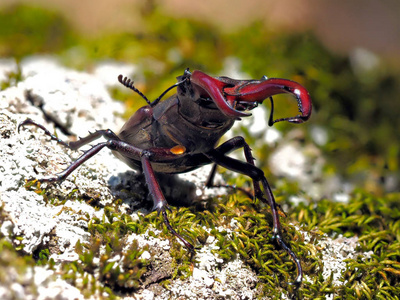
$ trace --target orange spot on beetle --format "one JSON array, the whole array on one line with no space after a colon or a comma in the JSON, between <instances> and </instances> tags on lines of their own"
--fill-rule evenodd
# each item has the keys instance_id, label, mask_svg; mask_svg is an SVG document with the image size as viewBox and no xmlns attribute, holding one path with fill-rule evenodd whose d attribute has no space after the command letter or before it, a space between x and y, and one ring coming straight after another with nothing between
<instances>
[{"instance_id":1,"label":"orange spot on beetle","mask_svg":"<svg viewBox=\"0 0 400 300\"><path fill-rule=\"evenodd\" d=\"M173 147L170 150L170 152L176 155L178 155L183 154L186 150L187 149L183 146L181 145L177 145Z\"/></svg>"}]
</instances>

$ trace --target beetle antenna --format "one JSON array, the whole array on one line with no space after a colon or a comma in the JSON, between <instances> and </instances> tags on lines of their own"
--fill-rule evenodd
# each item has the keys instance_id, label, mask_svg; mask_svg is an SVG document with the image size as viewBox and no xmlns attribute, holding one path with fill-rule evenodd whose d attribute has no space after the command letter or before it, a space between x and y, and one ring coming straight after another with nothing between
<instances>
[{"instance_id":1,"label":"beetle antenna","mask_svg":"<svg viewBox=\"0 0 400 300\"><path fill-rule=\"evenodd\" d=\"M151 107L153 107L161 100L164 95L172 89L180 85L186 81L188 79L186 78L184 79L183 80L176 83L168 88L157 98L152 102L150 104Z\"/></svg>"},{"instance_id":2,"label":"beetle antenna","mask_svg":"<svg viewBox=\"0 0 400 300\"><path fill-rule=\"evenodd\" d=\"M144 94L137 89L134 85L134 81L127 77L124 77L123 79L123 75L119 75L118 77L118 81L123 85L128 88L132 90L141 96L147 103L147 104L151 105L151 103Z\"/></svg>"}]
</instances>

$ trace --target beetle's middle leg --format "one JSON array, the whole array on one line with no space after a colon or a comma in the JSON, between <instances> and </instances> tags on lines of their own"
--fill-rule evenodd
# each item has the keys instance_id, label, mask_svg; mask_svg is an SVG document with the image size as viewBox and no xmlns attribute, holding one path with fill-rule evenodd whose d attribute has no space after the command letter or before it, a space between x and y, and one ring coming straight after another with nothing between
<instances>
[{"instance_id":1,"label":"beetle's middle leg","mask_svg":"<svg viewBox=\"0 0 400 300\"><path fill-rule=\"evenodd\" d=\"M204 154L215 163L233 171L246 175L253 179L255 196L262 201L268 203L272 211L273 223L273 237L277 242L293 259L297 267L297 277L293 284L298 286L302 283L303 273L300 261L296 255L284 241L281 231L281 225L278 212L278 207L269 184L266 179L263 171L255 166L254 162L243 162L225 155L225 153L218 148ZM227 143L226 149L236 149L231 145L234 143ZM250 149L246 142L243 139L245 151L246 152L247 146ZM261 189L260 184L263 186L264 192ZM222 150L225 150L223 147Z\"/></svg>"}]
</instances>

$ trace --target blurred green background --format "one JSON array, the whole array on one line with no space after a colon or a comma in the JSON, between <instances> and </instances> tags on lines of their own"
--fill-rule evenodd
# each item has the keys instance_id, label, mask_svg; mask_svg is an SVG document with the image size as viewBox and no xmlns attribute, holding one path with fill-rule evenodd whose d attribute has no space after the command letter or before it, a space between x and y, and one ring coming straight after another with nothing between
<instances>
[{"instance_id":1,"label":"blurred green background","mask_svg":"<svg viewBox=\"0 0 400 300\"><path fill-rule=\"evenodd\" d=\"M223 75L231 66L253 78L259 78L263 75L293 79L306 86L312 96L314 111L311 119L304 127L306 140L311 140L309 128L324 128L328 137L327 142L319 145L327 159L326 172L339 174L370 192L378 194L396 191L398 187L400 147L399 140L400 82L400 5L398 1L353 1L349 3L342 1L254 1L183 1L179 0L159 1L120 0L90 1L45 1L11 1L3 0L0 5L0 56L4 58L12 57L19 61L28 55L47 54L56 55L65 65L88 71L97 61L113 59L136 65L143 75L138 84L148 98L155 98L179 76L185 68L199 69L214 75ZM131 96L114 95L128 102L127 117L137 109L137 101ZM291 130L287 124L277 124L281 131Z\"/></svg>"}]
</instances>

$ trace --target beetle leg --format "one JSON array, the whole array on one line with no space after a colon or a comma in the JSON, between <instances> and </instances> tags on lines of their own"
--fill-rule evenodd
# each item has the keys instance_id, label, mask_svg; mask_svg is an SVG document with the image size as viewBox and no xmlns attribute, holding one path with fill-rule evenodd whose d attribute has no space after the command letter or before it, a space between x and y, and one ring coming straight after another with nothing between
<instances>
[{"instance_id":1,"label":"beetle leg","mask_svg":"<svg viewBox=\"0 0 400 300\"><path fill-rule=\"evenodd\" d=\"M255 166L254 159L252 155L251 149L249 145L248 145L243 137L239 136L231 139L227 141L218 147L217 150L218 151L222 153L227 154L237 149L242 148L244 152L245 156L247 162L254 166ZM257 195L261 194L261 189L259 183L259 182L253 180L254 193Z\"/></svg>"},{"instance_id":2,"label":"beetle leg","mask_svg":"<svg viewBox=\"0 0 400 300\"><path fill-rule=\"evenodd\" d=\"M142 166L145 177L149 190L154 202L153 210L157 210L158 214L162 214L164 222L169 231L174 235L180 240L182 241L185 246L190 252L194 252L194 247L179 234L174 230L169 221L167 216L166 209L170 209L166 200L162 192L159 184L156 179L155 174L150 162L149 157L151 153L145 150L141 157Z\"/></svg>"},{"instance_id":3,"label":"beetle leg","mask_svg":"<svg viewBox=\"0 0 400 300\"><path fill-rule=\"evenodd\" d=\"M95 145L87 151L71 164L68 168L61 172L55 175L55 177L38 179L37 181L42 182L60 182L64 180L76 169L86 161L96 154L105 147L109 148L109 149L124 153L125 157L133 157L138 158L142 154L143 150L138 148L119 140L110 139L110 140ZM35 179L28 179L29 182ZM97 133L91 134L95 135ZM90 135L87 137L92 137Z\"/></svg>"},{"instance_id":4,"label":"beetle leg","mask_svg":"<svg viewBox=\"0 0 400 300\"><path fill-rule=\"evenodd\" d=\"M255 160L252 154L250 146L248 145L243 137L237 136L225 142L215 149L216 150L224 154L228 154L233 151L238 149L243 148L245 156L247 162L255 166L254 160ZM253 180L254 195L249 192L243 188L235 186L229 185L214 185L213 180L216 172L217 164L214 164L212 169L206 182L206 187L222 187L231 188L239 190L245 194L250 198L254 198L255 195L262 195L261 189L259 183ZM283 214L286 216L285 212L282 209L278 203L276 204Z\"/></svg>"},{"instance_id":5,"label":"beetle leg","mask_svg":"<svg viewBox=\"0 0 400 300\"><path fill-rule=\"evenodd\" d=\"M234 190L238 190L245 194L248 197L252 199L254 199L254 195L252 193L245 189L241 187L235 186L237 185L223 184L216 184L214 183L214 179L216 172L217 168L217 164L213 164L212 169L205 183L205 186L208 188L225 188Z\"/></svg>"},{"instance_id":6,"label":"beetle leg","mask_svg":"<svg viewBox=\"0 0 400 300\"><path fill-rule=\"evenodd\" d=\"M246 160L250 164L254 165L254 157L252 156L251 149L242 136L237 136L225 142L215 149L223 154L227 154L235 150L242 148L244 152ZM214 164L212 169L206 182L206 187L223 187L237 189L246 194L250 198L254 198L254 195L250 193L246 190L240 187L229 185L214 185L213 180L216 172L217 164ZM255 194L261 193L259 182L253 181L253 186Z\"/></svg>"},{"instance_id":7,"label":"beetle leg","mask_svg":"<svg viewBox=\"0 0 400 300\"><path fill-rule=\"evenodd\" d=\"M18 132L20 131L21 127L23 127L27 125L32 125L37 127L43 130L45 134L51 138L51 140L55 140L57 143L61 144L66 147L69 147L68 143L67 143L63 141L53 134L42 125L28 118L28 119L25 120L18 125Z\"/></svg>"},{"instance_id":8,"label":"beetle leg","mask_svg":"<svg viewBox=\"0 0 400 300\"><path fill-rule=\"evenodd\" d=\"M271 189L264 175L264 172L249 162L244 162L227 156L217 148L204 154L215 163L233 171L246 175L252 178L255 186L255 196L262 201L267 203L271 208L273 220L273 238L293 259L297 267L297 277L293 284L297 286L301 284L303 276L302 265L301 267L300 261L296 255L285 242L282 237L280 220L279 219L278 208ZM264 193L261 192L260 183L263 185ZM228 148L232 146L229 142L226 146ZM245 144L249 147L244 140ZM264 196L265 193L266 199Z\"/></svg>"},{"instance_id":9,"label":"beetle leg","mask_svg":"<svg viewBox=\"0 0 400 300\"><path fill-rule=\"evenodd\" d=\"M38 179L39 182L59 182L65 179L78 167L105 147L120 153L125 157L130 158L141 158L143 171L151 195L152 195L154 202L154 209L157 210L158 214L162 214L164 222L170 232L183 242L186 248L193 253L194 247L173 229L167 217L166 209L170 209L166 200L157 181L152 167L151 166L149 158L158 159L169 159L176 158L177 155L171 153L170 148L157 148L149 150L144 150L122 141L117 136L117 139L113 139L107 135L105 136L111 138L107 141L95 145L76 160L66 169L58 174L54 177ZM83 139L85 143L87 143L102 135L103 132L107 134L108 130L98 131ZM33 121L32 125L37 125ZM70 147L67 143L66 147ZM43 129L42 126L37 126Z\"/></svg>"},{"instance_id":10,"label":"beetle leg","mask_svg":"<svg viewBox=\"0 0 400 300\"><path fill-rule=\"evenodd\" d=\"M216 172L217 166L218 165L214 163L211 170L205 183L205 185L207 188L218 187L222 187L219 185L215 185L214 183L214 179ZM222 186L227 187L229 186L224 186L224 185ZM234 188L233 185L232 188Z\"/></svg>"},{"instance_id":11,"label":"beetle leg","mask_svg":"<svg viewBox=\"0 0 400 300\"><path fill-rule=\"evenodd\" d=\"M19 124L18 129L19 130L21 126L29 125L33 125L44 130L46 135L50 136L51 139L54 140L68 148L75 150L103 136L107 141L95 145L76 160L66 169L55 176L56 177L38 179L39 182L59 182L64 180L78 167L105 147L120 153L127 158L139 159L144 150L136 147L121 140L114 132L109 129L105 130L99 130L92 133L85 137L73 142L64 142L51 133L43 126L30 119L27 119ZM152 160L163 160L174 159L178 156L169 148L154 148L147 151L151 151ZM35 179L28 179L29 182Z\"/></svg>"},{"instance_id":12,"label":"beetle leg","mask_svg":"<svg viewBox=\"0 0 400 300\"><path fill-rule=\"evenodd\" d=\"M51 139L64 146L72 150L76 150L85 145L101 137L103 137L108 140L119 140L119 138L114 132L109 129L105 130L98 130L93 133L91 133L87 136L76 141L65 142L53 134L47 129L42 125L28 118L22 122L18 126L18 132L21 127L28 125L32 125L41 129L44 131L45 135L49 136Z\"/></svg>"},{"instance_id":13,"label":"beetle leg","mask_svg":"<svg viewBox=\"0 0 400 300\"><path fill-rule=\"evenodd\" d=\"M96 154L107 145L107 142L103 142L96 145L87 151L70 165L68 168L63 171L59 173L57 173L55 177L47 178L43 178L37 179L37 181L42 182L60 182L66 179L73 171L90 158ZM35 179L33 179L28 179L28 181L31 181Z\"/></svg>"}]
</instances>

